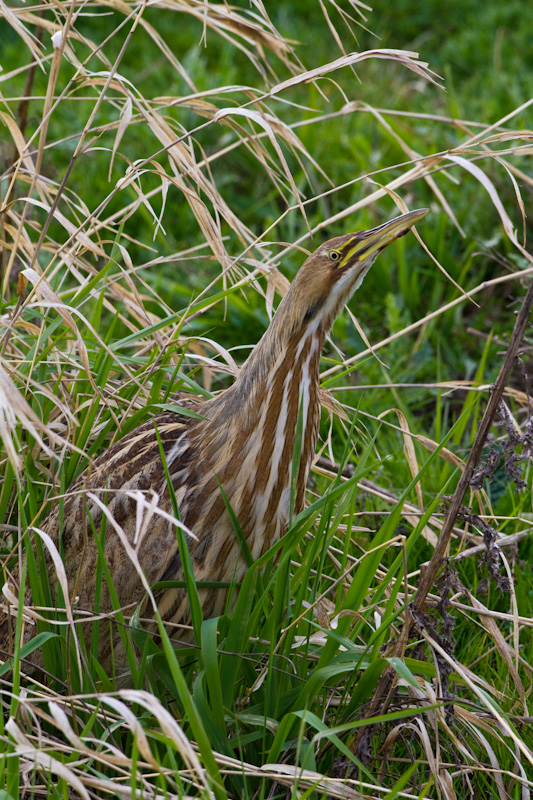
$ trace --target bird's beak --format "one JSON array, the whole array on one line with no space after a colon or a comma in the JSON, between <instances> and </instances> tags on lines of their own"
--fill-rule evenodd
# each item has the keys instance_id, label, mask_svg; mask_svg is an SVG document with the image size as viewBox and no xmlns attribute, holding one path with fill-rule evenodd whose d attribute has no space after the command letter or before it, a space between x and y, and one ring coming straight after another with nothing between
<instances>
[{"instance_id":1,"label":"bird's beak","mask_svg":"<svg viewBox=\"0 0 533 800\"><path fill-rule=\"evenodd\" d=\"M339 266L350 263L366 261L369 256L378 253L396 239L404 235L419 221L426 215L429 209L418 209L404 214L373 229L356 234L349 244L344 253L342 262Z\"/></svg>"}]
</instances>

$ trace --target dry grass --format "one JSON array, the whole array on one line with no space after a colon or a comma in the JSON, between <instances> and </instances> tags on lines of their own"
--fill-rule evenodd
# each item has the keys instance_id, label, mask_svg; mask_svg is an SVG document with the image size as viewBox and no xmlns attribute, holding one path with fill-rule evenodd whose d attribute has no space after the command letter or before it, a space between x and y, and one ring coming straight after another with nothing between
<instances>
[{"instance_id":1,"label":"dry grass","mask_svg":"<svg viewBox=\"0 0 533 800\"><path fill-rule=\"evenodd\" d=\"M392 61L397 80L439 84L439 78L414 52L380 49L350 54L345 26L364 24L368 8L359 2L318 4L342 54L328 63L303 67L295 43L277 31L262 4L241 7L183 0L134 4L116 0L60 6L46 1L37 7L1 6L0 22L20 39L18 61L0 73L2 148L0 237L2 242L0 345L1 510L6 568L15 552L22 561L24 534L39 522L50 500L62 495L88 460L147 414L173 401L174 390L204 395L237 370L240 357L212 336L194 334L194 325L214 309L258 292L269 315L289 283L279 265L323 230L337 230L386 197L403 210L429 191L433 210L442 209L463 236L451 189L459 182L477 182L507 238L508 268L464 291L419 237L451 297L413 322L324 369L324 402L332 418L322 449L334 466L341 461L335 430L352 437L350 420L379 425L399 435L409 478L398 493L380 484L379 466L371 481L363 467L351 477L318 464L317 475L375 497L385 522L371 543L359 546L370 516L334 489L339 505L326 552L307 572L301 550L291 553L292 580L330 567L314 597L300 597L300 613L252 661L256 684L245 686L234 707L217 710L273 734L272 764L223 753L199 713L186 709L187 726L178 724L179 702L145 690L78 692L18 676L0 687L7 716L1 735L8 755L2 766L5 789L13 796L225 797L240 785L286 797L456 797L459 785L484 787L489 797L530 796L533 755L523 727L529 724L530 667L521 655L521 637L533 620L520 614L508 550L531 532L531 516L522 506L502 523L483 489L472 490L468 503L482 519L511 531L498 540L499 562L511 581L507 611L488 608L470 587L449 584L443 614L454 608L461 624L482 632L495 674L476 675L476 661L461 663L427 620L416 631L435 661L426 663L420 646L402 661L389 659L396 679L393 706L375 712L385 731L378 757L368 760L370 726L361 707L350 708L350 695L361 691L349 676L402 630L402 615L415 594L425 563L406 571L419 533L433 547L444 524L437 495L452 478L452 469L428 501L426 476L440 460L460 472L466 459L451 428L432 438L413 428L413 421L393 405L373 416L369 409L334 400L333 378L395 342L422 335L431 322L498 286L521 285L533 271L533 258L527 250L524 191L533 187L529 166L533 133L511 127L532 100L490 125L433 114L424 115L447 134L456 130L457 146L419 154L390 122L399 118L407 125L423 115L374 107L357 100L357 82L345 80L351 68L363 77L367 62ZM311 146L327 122L341 128L359 114L373 119L381 135L392 138L405 157L343 183L332 181L327 151ZM351 641L353 661L293 712L301 727L295 735L286 718L272 719L256 710L253 701L278 654L323 670ZM195 19L209 52L223 40L239 54L239 84L218 85L215 73L201 91L166 34L178 14L184 28ZM150 79L135 84L134 47L156 47L162 70L173 76L172 94L149 93ZM455 523L449 555L457 562L475 558L483 548L483 533L468 520ZM334 747L337 776L310 769L281 745L300 737L317 756ZM241 203L238 175L225 175L224 164L252 158L258 194ZM468 390L465 413L490 389L481 378L429 383L428 390ZM158 275L175 270L193 297L173 308ZM277 216L258 230L252 213L267 185L276 198ZM529 396L509 385L505 394L521 433L529 413ZM444 668L462 688L453 722L447 714ZM332 507L320 502L306 529L324 530ZM330 111L326 102L330 81L346 98L342 107ZM363 449L366 460L387 461L378 439ZM394 571L384 552L392 547L407 564ZM358 198L341 209L335 199L360 186ZM296 219L294 243L282 243L285 222ZM115 27L103 19L101 31L92 16L112 11ZM345 706L350 713L337 724L332 710ZM442 586L428 596L433 606L442 603ZM411 531L409 537L393 533L400 521ZM363 619L365 647L353 631ZM40 610L25 609L28 625ZM197 702L192 677L186 692ZM417 767L405 771L409 752ZM176 218L183 231L169 232Z\"/></svg>"}]
</instances>

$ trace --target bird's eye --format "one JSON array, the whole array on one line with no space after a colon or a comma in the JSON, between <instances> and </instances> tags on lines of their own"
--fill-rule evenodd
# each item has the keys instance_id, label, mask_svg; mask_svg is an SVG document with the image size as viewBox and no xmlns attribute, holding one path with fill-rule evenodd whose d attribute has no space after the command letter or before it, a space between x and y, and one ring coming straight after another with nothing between
<instances>
[{"instance_id":1,"label":"bird's eye","mask_svg":"<svg viewBox=\"0 0 533 800\"><path fill-rule=\"evenodd\" d=\"M332 262L337 263L341 260L341 255L340 251L336 250L330 250L328 253L328 257Z\"/></svg>"}]
</instances>

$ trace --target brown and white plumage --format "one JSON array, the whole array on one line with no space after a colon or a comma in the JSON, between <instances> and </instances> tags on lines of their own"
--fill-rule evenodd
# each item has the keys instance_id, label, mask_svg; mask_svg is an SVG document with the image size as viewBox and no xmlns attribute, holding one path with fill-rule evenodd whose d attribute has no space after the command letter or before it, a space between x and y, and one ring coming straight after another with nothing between
<instances>
[{"instance_id":1,"label":"brown and white plumage","mask_svg":"<svg viewBox=\"0 0 533 800\"><path fill-rule=\"evenodd\" d=\"M159 508L168 515L154 515L138 549L139 561L149 584L182 578L175 525L169 519L173 508L156 433L157 428L179 508L180 519L198 538L187 540L196 581L241 581L246 569L220 487L224 490L254 559L260 557L286 531L290 510L293 455L299 412L303 423L302 448L296 482L295 514L303 508L306 484L318 437L320 411L319 390L319 362L324 340L339 312L361 282L379 252L423 217L427 210L417 210L372 230L338 237L320 245L299 270L268 329L240 371L233 385L216 397L194 406L198 419L165 412L137 428L96 460L90 473L82 475L64 505L62 540L70 596L77 599L77 607L93 611L98 553L87 514L89 510L95 530L100 531L103 511L87 492L95 493L106 501L108 511L133 545L138 525L136 499L126 492L157 493ZM105 557L121 606L133 611L144 595L143 585L112 525L106 524ZM190 621L185 589L167 589L158 599L161 615L168 621L183 623ZM200 589L199 593L205 618L223 613L226 597L222 590ZM108 667L113 646L115 660L125 666L116 634L111 642L108 627L102 626L99 658ZM59 530L59 508L54 509L41 527L57 541ZM13 647L6 619L0 625L0 650L9 653ZM101 611L111 611L110 595L103 581Z\"/></svg>"}]
</instances>

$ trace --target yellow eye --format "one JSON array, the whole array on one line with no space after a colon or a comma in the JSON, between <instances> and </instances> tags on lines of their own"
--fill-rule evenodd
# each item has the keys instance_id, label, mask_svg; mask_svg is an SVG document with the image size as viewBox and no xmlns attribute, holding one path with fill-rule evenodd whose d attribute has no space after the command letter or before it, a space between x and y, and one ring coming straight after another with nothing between
<instances>
[{"instance_id":1,"label":"yellow eye","mask_svg":"<svg viewBox=\"0 0 533 800\"><path fill-rule=\"evenodd\" d=\"M342 256L340 251L336 250L330 250L328 253L328 257L332 262L337 263L341 261Z\"/></svg>"}]
</instances>

